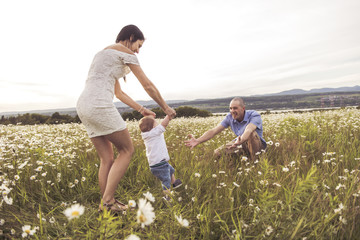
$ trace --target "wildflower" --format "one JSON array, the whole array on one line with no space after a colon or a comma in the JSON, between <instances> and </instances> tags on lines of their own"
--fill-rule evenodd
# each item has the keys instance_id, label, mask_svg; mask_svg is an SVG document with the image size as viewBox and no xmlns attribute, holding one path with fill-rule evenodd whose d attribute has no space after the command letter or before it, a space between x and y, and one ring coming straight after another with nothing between
<instances>
[{"instance_id":1,"label":"wildflower","mask_svg":"<svg viewBox=\"0 0 360 240\"><path fill-rule=\"evenodd\" d=\"M82 177L81 180L83 182L87 179L84 177Z\"/></svg>"},{"instance_id":2,"label":"wildflower","mask_svg":"<svg viewBox=\"0 0 360 240\"><path fill-rule=\"evenodd\" d=\"M50 223L52 224L56 222L55 218L53 217L52 216L49 220Z\"/></svg>"},{"instance_id":3,"label":"wildflower","mask_svg":"<svg viewBox=\"0 0 360 240\"><path fill-rule=\"evenodd\" d=\"M271 140L266 143L271 146L272 144L273 146L273 140L272 142Z\"/></svg>"},{"instance_id":4,"label":"wildflower","mask_svg":"<svg viewBox=\"0 0 360 240\"><path fill-rule=\"evenodd\" d=\"M289 170L289 168L285 167L283 167L282 170L284 172L288 172Z\"/></svg>"},{"instance_id":5,"label":"wildflower","mask_svg":"<svg viewBox=\"0 0 360 240\"><path fill-rule=\"evenodd\" d=\"M239 187L241 186L235 182L233 182L234 186Z\"/></svg>"},{"instance_id":6,"label":"wildflower","mask_svg":"<svg viewBox=\"0 0 360 240\"><path fill-rule=\"evenodd\" d=\"M47 174L47 172L45 172L41 174L44 178Z\"/></svg>"},{"instance_id":7,"label":"wildflower","mask_svg":"<svg viewBox=\"0 0 360 240\"><path fill-rule=\"evenodd\" d=\"M334 209L334 211L336 214L339 213L344 209L345 209L344 205L341 203L340 202L339 207L340 208Z\"/></svg>"},{"instance_id":8,"label":"wildflower","mask_svg":"<svg viewBox=\"0 0 360 240\"><path fill-rule=\"evenodd\" d=\"M29 225L24 225L22 228L23 231L22 236L24 238L30 235L34 235L34 234L36 231L36 229L31 230L31 226Z\"/></svg>"},{"instance_id":9,"label":"wildflower","mask_svg":"<svg viewBox=\"0 0 360 240\"><path fill-rule=\"evenodd\" d=\"M215 178L218 176L216 174L212 174L212 177Z\"/></svg>"},{"instance_id":10,"label":"wildflower","mask_svg":"<svg viewBox=\"0 0 360 240\"><path fill-rule=\"evenodd\" d=\"M340 183L339 183L338 187L337 185L335 189L338 190L341 188L347 189L346 188L346 186Z\"/></svg>"},{"instance_id":11,"label":"wildflower","mask_svg":"<svg viewBox=\"0 0 360 240\"><path fill-rule=\"evenodd\" d=\"M195 173L195 177L200 177L201 176L200 173Z\"/></svg>"},{"instance_id":12,"label":"wildflower","mask_svg":"<svg viewBox=\"0 0 360 240\"><path fill-rule=\"evenodd\" d=\"M36 161L37 165L41 166L45 164L44 163L43 161Z\"/></svg>"},{"instance_id":13,"label":"wildflower","mask_svg":"<svg viewBox=\"0 0 360 240\"><path fill-rule=\"evenodd\" d=\"M180 203L182 201L182 197L179 197L178 200Z\"/></svg>"},{"instance_id":14,"label":"wildflower","mask_svg":"<svg viewBox=\"0 0 360 240\"><path fill-rule=\"evenodd\" d=\"M203 216L201 214L197 214L197 219L200 220Z\"/></svg>"},{"instance_id":15,"label":"wildflower","mask_svg":"<svg viewBox=\"0 0 360 240\"><path fill-rule=\"evenodd\" d=\"M223 171L219 171L219 174L225 174L227 172Z\"/></svg>"},{"instance_id":16,"label":"wildflower","mask_svg":"<svg viewBox=\"0 0 360 240\"><path fill-rule=\"evenodd\" d=\"M192 197L192 201L195 202L196 201L196 197Z\"/></svg>"},{"instance_id":17,"label":"wildflower","mask_svg":"<svg viewBox=\"0 0 360 240\"><path fill-rule=\"evenodd\" d=\"M149 225L154 221L155 217L154 209L151 204L151 203L146 201L146 199L140 198L139 201L138 205L139 207L137 214L137 222L140 223L141 223L141 227L143 228L146 226L144 225Z\"/></svg>"},{"instance_id":18,"label":"wildflower","mask_svg":"<svg viewBox=\"0 0 360 240\"><path fill-rule=\"evenodd\" d=\"M40 166L36 168L35 171L39 172L43 170L41 169L44 167Z\"/></svg>"},{"instance_id":19,"label":"wildflower","mask_svg":"<svg viewBox=\"0 0 360 240\"><path fill-rule=\"evenodd\" d=\"M136 235L133 234L129 235L129 236L124 239L126 240L140 240L140 238Z\"/></svg>"},{"instance_id":20,"label":"wildflower","mask_svg":"<svg viewBox=\"0 0 360 240\"><path fill-rule=\"evenodd\" d=\"M36 175L32 175L30 178L30 180L35 180L36 179Z\"/></svg>"},{"instance_id":21,"label":"wildflower","mask_svg":"<svg viewBox=\"0 0 360 240\"><path fill-rule=\"evenodd\" d=\"M276 183L273 183L274 186L281 187L281 184L274 182Z\"/></svg>"},{"instance_id":22,"label":"wildflower","mask_svg":"<svg viewBox=\"0 0 360 240\"><path fill-rule=\"evenodd\" d=\"M260 184L263 185L267 186L268 185L268 181L266 180L260 180Z\"/></svg>"},{"instance_id":23,"label":"wildflower","mask_svg":"<svg viewBox=\"0 0 360 240\"><path fill-rule=\"evenodd\" d=\"M188 227L189 225L189 224L188 220L184 219L183 219L181 215L179 216L175 215L175 217L182 227Z\"/></svg>"},{"instance_id":24,"label":"wildflower","mask_svg":"<svg viewBox=\"0 0 360 240\"><path fill-rule=\"evenodd\" d=\"M289 165L291 167L295 166L295 161L291 161Z\"/></svg>"},{"instance_id":25,"label":"wildflower","mask_svg":"<svg viewBox=\"0 0 360 240\"><path fill-rule=\"evenodd\" d=\"M15 229L11 229L10 231L11 235L15 235L16 233Z\"/></svg>"},{"instance_id":26,"label":"wildflower","mask_svg":"<svg viewBox=\"0 0 360 240\"><path fill-rule=\"evenodd\" d=\"M136 206L136 202L133 200L129 200L129 203L128 204L130 208L135 208Z\"/></svg>"},{"instance_id":27,"label":"wildflower","mask_svg":"<svg viewBox=\"0 0 360 240\"><path fill-rule=\"evenodd\" d=\"M277 141L275 144L275 147L279 147L280 145L279 141L278 143Z\"/></svg>"},{"instance_id":28,"label":"wildflower","mask_svg":"<svg viewBox=\"0 0 360 240\"><path fill-rule=\"evenodd\" d=\"M247 161L249 159L245 156L244 155L241 159L241 161Z\"/></svg>"},{"instance_id":29,"label":"wildflower","mask_svg":"<svg viewBox=\"0 0 360 240\"><path fill-rule=\"evenodd\" d=\"M66 207L68 205L64 202L62 202L61 205L61 207Z\"/></svg>"},{"instance_id":30,"label":"wildflower","mask_svg":"<svg viewBox=\"0 0 360 240\"><path fill-rule=\"evenodd\" d=\"M22 169L23 167L27 165L28 161L25 161L25 162L20 165L19 165L18 169Z\"/></svg>"},{"instance_id":31,"label":"wildflower","mask_svg":"<svg viewBox=\"0 0 360 240\"><path fill-rule=\"evenodd\" d=\"M68 208L64 210L63 214L67 217L69 221L75 218L77 218L81 216L84 213L85 207L79 204L74 204Z\"/></svg>"},{"instance_id":32,"label":"wildflower","mask_svg":"<svg viewBox=\"0 0 360 240\"><path fill-rule=\"evenodd\" d=\"M341 216L340 215L339 219L342 224L347 224L347 220Z\"/></svg>"},{"instance_id":33,"label":"wildflower","mask_svg":"<svg viewBox=\"0 0 360 240\"><path fill-rule=\"evenodd\" d=\"M9 205L12 205L13 204L13 200L10 196L9 199L6 194L5 196L4 194L3 199L5 202L6 203Z\"/></svg>"},{"instance_id":34,"label":"wildflower","mask_svg":"<svg viewBox=\"0 0 360 240\"><path fill-rule=\"evenodd\" d=\"M5 220L4 219L0 219L0 226L4 225L5 224Z\"/></svg>"},{"instance_id":35,"label":"wildflower","mask_svg":"<svg viewBox=\"0 0 360 240\"><path fill-rule=\"evenodd\" d=\"M78 178L77 180L76 178L74 181L75 184L78 184L79 182Z\"/></svg>"},{"instance_id":36,"label":"wildflower","mask_svg":"<svg viewBox=\"0 0 360 240\"><path fill-rule=\"evenodd\" d=\"M15 175L14 178L15 180L19 180L20 179L19 175Z\"/></svg>"},{"instance_id":37,"label":"wildflower","mask_svg":"<svg viewBox=\"0 0 360 240\"><path fill-rule=\"evenodd\" d=\"M273 228L270 226L268 226L265 231L266 235L270 235L273 231Z\"/></svg>"},{"instance_id":38,"label":"wildflower","mask_svg":"<svg viewBox=\"0 0 360 240\"><path fill-rule=\"evenodd\" d=\"M153 195L148 191L148 192L143 194L148 201L153 202L155 201L155 199Z\"/></svg>"}]
</instances>

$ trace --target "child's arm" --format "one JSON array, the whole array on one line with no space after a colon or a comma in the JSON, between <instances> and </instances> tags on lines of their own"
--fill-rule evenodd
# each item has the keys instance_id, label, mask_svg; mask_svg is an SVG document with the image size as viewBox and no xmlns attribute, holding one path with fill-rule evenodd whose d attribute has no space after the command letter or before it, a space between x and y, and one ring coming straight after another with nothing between
<instances>
[{"instance_id":1,"label":"child's arm","mask_svg":"<svg viewBox=\"0 0 360 240\"><path fill-rule=\"evenodd\" d=\"M162 120L161 124L165 129L169 123L171 119L170 119L169 115L165 115L167 116Z\"/></svg>"}]
</instances>

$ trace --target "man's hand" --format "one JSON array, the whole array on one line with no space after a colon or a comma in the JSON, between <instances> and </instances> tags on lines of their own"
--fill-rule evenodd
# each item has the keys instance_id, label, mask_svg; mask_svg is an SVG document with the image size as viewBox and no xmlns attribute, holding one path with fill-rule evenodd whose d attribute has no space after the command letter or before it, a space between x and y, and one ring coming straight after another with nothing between
<instances>
[{"instance_id":1,"label":"man's hand","mask_svg":"<svg viewBox=\"0 0 360 240\"><path fill-rule=\"evenodd\" d=\"M239 136L235 139L237 140L230 146L226 148L228 149L232 149L238 146L239 145L241 145L241 136Z\"/></svg>"},{"instance_id":2,"label":"man's hand","mask_svg":"<svg viewBox=\"0 0 360 240\"><path fill-rule=\"evenodd\" d=\"M190 134L187 136L191 139L189 140L184 141L186 146L190 147L190 149L192 149L199 144L199 141L194 138L192 134Z\"/></svg>"}]
</instances>

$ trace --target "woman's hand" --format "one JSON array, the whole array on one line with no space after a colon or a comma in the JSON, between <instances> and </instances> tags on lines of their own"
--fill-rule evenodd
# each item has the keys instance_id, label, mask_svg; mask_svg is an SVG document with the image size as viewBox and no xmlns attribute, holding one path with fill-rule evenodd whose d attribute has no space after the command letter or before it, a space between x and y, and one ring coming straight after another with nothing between
<instances>
[{"instance_id":1,"label":"woman's hand","mask_svg":"<svg viewBox=\"0 0 360 240\"><path fill-rule=\"evenodd\" d=\"M169 107L164 110L164 111L167 116L168 114L171 119L175 117L176 116L176 112L173 108Z\"/></svg>"},{"instance_id":2,"label":"woman's hand","mask_svg":"<svg viewBox=\"0 0 360 240\"><path fill-rule=\"evenodd\" d=\"M155 119L156 115L153 111L152 111L146 108L143 108L140 112L144 117L147 116L153 116Z\"/></svg>"}]
</instances>

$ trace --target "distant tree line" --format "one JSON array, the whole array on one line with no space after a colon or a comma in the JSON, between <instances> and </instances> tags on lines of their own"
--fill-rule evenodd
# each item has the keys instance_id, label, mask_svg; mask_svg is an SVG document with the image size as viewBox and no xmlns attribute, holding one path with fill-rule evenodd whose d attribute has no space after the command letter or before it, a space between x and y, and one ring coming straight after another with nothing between
<instances>
[{"instance_id":1,"label":"distant tree line","mask_svg":"<svg viewBox=\"0 0 360 240\"><path fill-rule=\"evenodd\" d=\"M10 125L8 124L17 125L24 125L47 124L53 124L76 123L81 123L81 122L78 116L73 117L67 114L62 115L58 112L54 112L51 116L43 115L35 113L32 114L28 113L16 116L10 116L8 117L2 116L0 120L0 125ZM175 109L177 113L177 117L208 117L213 114L208 111L199 109L191 107L186 106L182 106ZM124 120L138 120L143 117L140 113L136 111L130 112L125 112L121 114ZM152 108L151 110L156 113L156 118L162 118L166 116L162 109L158 108Z\"/></svg>"}]
</instances>

